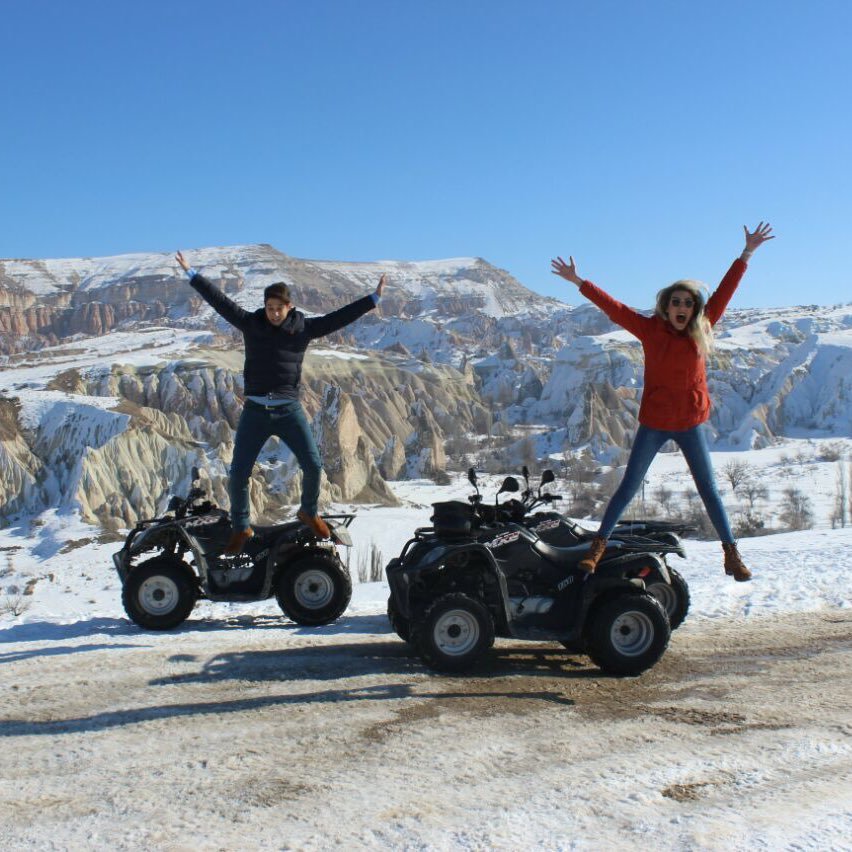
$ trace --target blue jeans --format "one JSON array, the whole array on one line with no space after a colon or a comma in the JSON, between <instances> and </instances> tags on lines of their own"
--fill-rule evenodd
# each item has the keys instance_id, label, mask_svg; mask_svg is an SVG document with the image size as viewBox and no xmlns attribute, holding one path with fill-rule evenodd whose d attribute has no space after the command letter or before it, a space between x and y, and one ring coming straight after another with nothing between
<instances>
[{"instance_id":1,"label":"blue jeans","mask_svg":"<svg viewBox=\"0 0 852 852\"><path fill-rule=\"evenodd\" d=\"M236 432L234 451L230 472L229 491L233 530L246 530L250 524L250 514L248 484L255 462L263 446L272 435L277 436L293 453L303 473L301 508L307 514L313 516L317 514L322 460L300 402L296 399L268 408L246 399Z\"/></svg>"},{"instance_id":2,"label":"blue jeans","mask_svg":"<svg viewBox=\"0 0 852 852\"><path fill-rule=\"evenodd\" d=\"M712 465L703 430L700 425L684 431L665 431L653 429L640 425L637 431L622 481L608 504L598 533L603 539L608 539L624 511L641 486L650 464L665 442L671 440L678 444L685 458L709 517L722 542L731 544L734 540L727 515L716 487Z\"/></svg>"}]
</instances>

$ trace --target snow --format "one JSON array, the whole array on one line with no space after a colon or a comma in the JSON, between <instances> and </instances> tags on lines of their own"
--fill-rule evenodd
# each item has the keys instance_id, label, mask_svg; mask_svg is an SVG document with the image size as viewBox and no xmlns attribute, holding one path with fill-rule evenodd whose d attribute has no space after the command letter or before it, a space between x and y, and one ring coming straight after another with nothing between
<instances>
[{"instance_id":1,"label":"snow","mask_svg":"<svg viewBox=\"0 0 852 852\"><path fill-rule=\"evenodd\" d=\"M404 710L398 722L377 728L376 743L364 742L355 765L341 758L338 770L325 768L325 783L348 790L333 821L338 842L353 848L481 849L486 848L600 849L663 844L672 849L849 848L852 743L845 737L820 730L805 735L785 729L756 732L745 750L736 737L715 737L710 749L674 739L655 738L624 722L572 717L570 730L558 726L559 704L515 698L524 708L510 734L489 713L469 724L449 713L430 681L469 690L495 690L500 662L482 678L451 679L423 673L413 680L435 695L435 710L444 720L443 742L427 745L416 726L406 733L430 753L407 768L408 755L380 757L389 730L406 731ZM235 604L200 602L183 629L169 634L144 633L127 622L120 603L120 585L109 558L119 544L98 542L98 531L66 512L52 511L0 531L0 569L7 607L0 619L0 660L36 666L71 655L63 665L100 661L97 670L81 669L77 676L92 684L134 676L124 668L166 654L176 665L209 656L207 678L234 655L231 666L254 655L378 645L408 659L407 647L387 634L385 582L356 583L350 608L336 626L270 630L283 620L274 601ZM824 523L816 529L743 540L740 549L756 575L753 583L735 584L723 576L717 542L686 541L687 560L676 565L689 580L693 606L681 634L686 638L718 625L760 625L799 613L848 613L852 604L852 528L831 530ZM397 553L416 526L428 525L432 502L465 496L470 488L462 478L443 488L424 480L391 484L403 503L399 508L337 506L358 512L351 531L356 544L349 562L354 576L359 559L379 547L384 561ZM280 823L281 840L270 839L277 816L268 810L231 828L196 826L194 848L248 848L300 848L324 848L326 843L307 829L324 819L308 810L302 819ZM79 848L81 825L87 826L88 848L176 848L168 842L139 838L113 847L112 836L122 836L123 828L94 815L54 825L49 843L38 833L31 848ZM396 810L390 805L405 790L455 790L440 810ZM39 802L62 780L56 761L45 761L26 787ZM307 742L326 737L320 715L298 716L300 736ZM83 736L107 749L103 759L120 763L119 746L84 723ZM750 820L712 791L717 787L734 789L749 802ZM348 718L371 718L370 688L365 680L359 700L348 708ZM534 729L544 707L553 716L550 743L523 733ZM648 676L631 681L599 681L606 695L639 688ZM677 475L677 456L662 455L655 474L660 482ZM171 800L165 824L193 811L195 801ZM44 748L58 748L75 733L67 725L44 739ZM684 677L680 690L696 689L694 714L705 713L700 685ZM347 693L339 674L320 682L328 694ZM247 669L239 700L248 702L256 688ZM220 754L212 740L199 752L215 766ZM83 789L97 783L84 766L75 767ZM563 773L545 756L555 750L568 760ZM697 807L676 807L672 797L700 797ZM811 774L793 783L790 767L809 767ZM15 737L16 723L0 721L0 733ZM790 796L803 797L807 810L789 807ZM351 766L361 766L362 778L352 787ZM600 751L609 726L617 740ZM187 771L181 761L171 771L177 781ZM109 656L126 661L110 675ZM748 671L737 676L744 690L750 690ZM35 579L33 594L23 597L19 590ZM209 688L225 690L227 682L214 677ZM16 617L7 608L15 601L25 607ZM137 726L153 725L164 709ZM512 768L507 776L493 770L498 766ZM114 778L109 796L120 795ZM570 779L587 779L578 789ZM827 789L825 774L836 778Z\"/></svg>"},{"instance_id":2,"label":"snow","mask_svg":"<svg viewBox=\"0 0 852 852\"><path fill-rule=\"evenodd\" d=\"M331 349L312 348L310 351L312 356L316 357L333 358L344 360L360 360L362 361L369 360L369 356L341 349L329 350Z\"/></svg>"}]
</instances>

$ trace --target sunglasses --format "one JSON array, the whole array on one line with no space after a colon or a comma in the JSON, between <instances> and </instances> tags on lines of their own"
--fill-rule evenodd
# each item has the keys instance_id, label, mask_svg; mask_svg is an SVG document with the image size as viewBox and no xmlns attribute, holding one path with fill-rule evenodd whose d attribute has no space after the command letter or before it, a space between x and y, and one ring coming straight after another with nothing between
<instances>
[{"instance_id":1,"label":"sunglasses","mask_svg":"<svg viewBox=\"0 0 852 852\"><path fill-rule=\"evenodd\" d=\"M669 302L670 306L678 307L682 306L688 309L693 307L695 305L695 301L691 298L687 297L683 298L675 296L671 297Z\"/></svg>"}]
</instances>

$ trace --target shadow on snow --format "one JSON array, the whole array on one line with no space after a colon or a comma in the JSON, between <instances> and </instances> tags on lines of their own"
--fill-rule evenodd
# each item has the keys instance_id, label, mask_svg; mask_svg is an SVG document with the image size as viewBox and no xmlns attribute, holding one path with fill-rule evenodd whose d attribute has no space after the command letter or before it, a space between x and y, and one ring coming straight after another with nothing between
<instances>
[{"instance_id":1,"label":"shadow on snow","mask_svg":"<svg viewBox=\"0 0 852 852\"><path fill-rule=\"evenodd\" d=\"M37 621L14 625L0 630L0 645L18 642L44 641L48 642L96 636L122 636L135 637L176 635L240 629L266 629L287 630L289 635L333 635L367 633L390 633L390 628L384 615L359 615L343 617L336 622L325 626L305 627L289 621L282 615L242 615L191 619L171 631L146 631L127 619L99 617L68 623L59 623L48 621Z\"/></svg>"},{"instance_id":2,"label":"shadow on snow","mask_svg":"<svg viewBox=\"0 0 852 852\"><path fill-rule=\"evenodd\" d=\"M575 703L558 689L530 690L528 683L501 683L499 689L487 688L493 681L516 677L606 678L600 671L569 656L563 649L522 646L494 648L470 675L439 675L424 668L411 646L399 641L354 642L341 645L218 654L200 665L197 671L156 679L148 685L167 689L195 683L253 682L297 687L320 680L340 682L377 675L408 678L412 681L373 685L338 685L329 689L285 692L207 702L172 703L97 713L87 716L38 722L20 719L0 722L0 737L10 737L88 732L166 719L258 711L267 708L342 702L399 700L409 698L492 702L496 699L516 698L565 705ZM192 654L177 654L168 659L175 664L196 662ZM430 684L442 687L432 691L422 689Z\"/></svg>"}]
</instances>

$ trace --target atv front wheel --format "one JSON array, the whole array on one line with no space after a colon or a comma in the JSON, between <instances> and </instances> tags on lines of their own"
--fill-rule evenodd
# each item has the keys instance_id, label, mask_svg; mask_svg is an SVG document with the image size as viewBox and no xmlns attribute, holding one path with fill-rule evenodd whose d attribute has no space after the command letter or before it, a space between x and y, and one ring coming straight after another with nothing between
<instances>
[{"instance_id":1,"label":"atv front wheel","mask_svg":"<svg viewBox=\"0 0 852 852\"><path fill-rule=\"evenodd\" d=\"M281 571L276 582L275 592L278 603L285 615L293 621L302 625L317 626L327 624L337 619L345 610L350 602L352 591L351 579L342 564L332 556L316 553L302 558Z\"/></svg>"},{"instance_id":2,"label":"atv front wheel","mask_svg":"<svg viewBox=\"0 0 852 852\"><path fill-rule=\"evenodd\" d=\"M407 643L411 641L411 630L410 621L399 613L391 595L388 599L387 610L388 619L393 630L401 639Z\"/></svg>"},{"instance_id":3,"label":"atv front wheel","mask_svg":"<svg viewBox=\"0 0 852 852\"><path fill-rule=\"evenodd\" d=\"M587 626L587 654L606 673L618 676L632 676L640 674L651 667L659 660L666 648L670 637L670 626L665 612L658 600L646 592L641 594L625 594L605 602L590 614L590 622Z\"/></svg>"},{"instance_id":4,"label":"atv front wheel","mask_svg":"<svg viewBox=\"0 0 852 852\"><path fill-rule=\"evenodd\" d=\"M668 615L671 630L678 628L684 621L690 605L690 595L688 586L682 575L676 570L669 566L668 570L672 583L666 583L660 578L646 585L646 590L659 601Z\"/></svg>"},{"instance_id":5,"label":"atv front wheel","mask_svg":"<svg viewBox=\"0 0 852 852\"><path fill-rule=\"evenodd\" d=\"M494 644L494 626L491 614L482 603L464 594L455 593L441 596L429 607L420 622L412 625L412 640L424 662L432 668L443 671L460 671L471 667L481 655Z\"/></svg>"},{"instance_id":6,"label":"atv front wheel","mask_svg":"<svg viewBox=\"0 0 852 852\"><path fill-rule=\"evenodd\" d=\"M122 591L122 602L126 613L133 622L147 630L169 630L179 625L188 617L196 602L198 594L193 575L187 565L176 557L160 556L142 562L130 572L124 583Z\"/></svg>"}]
</instances>

